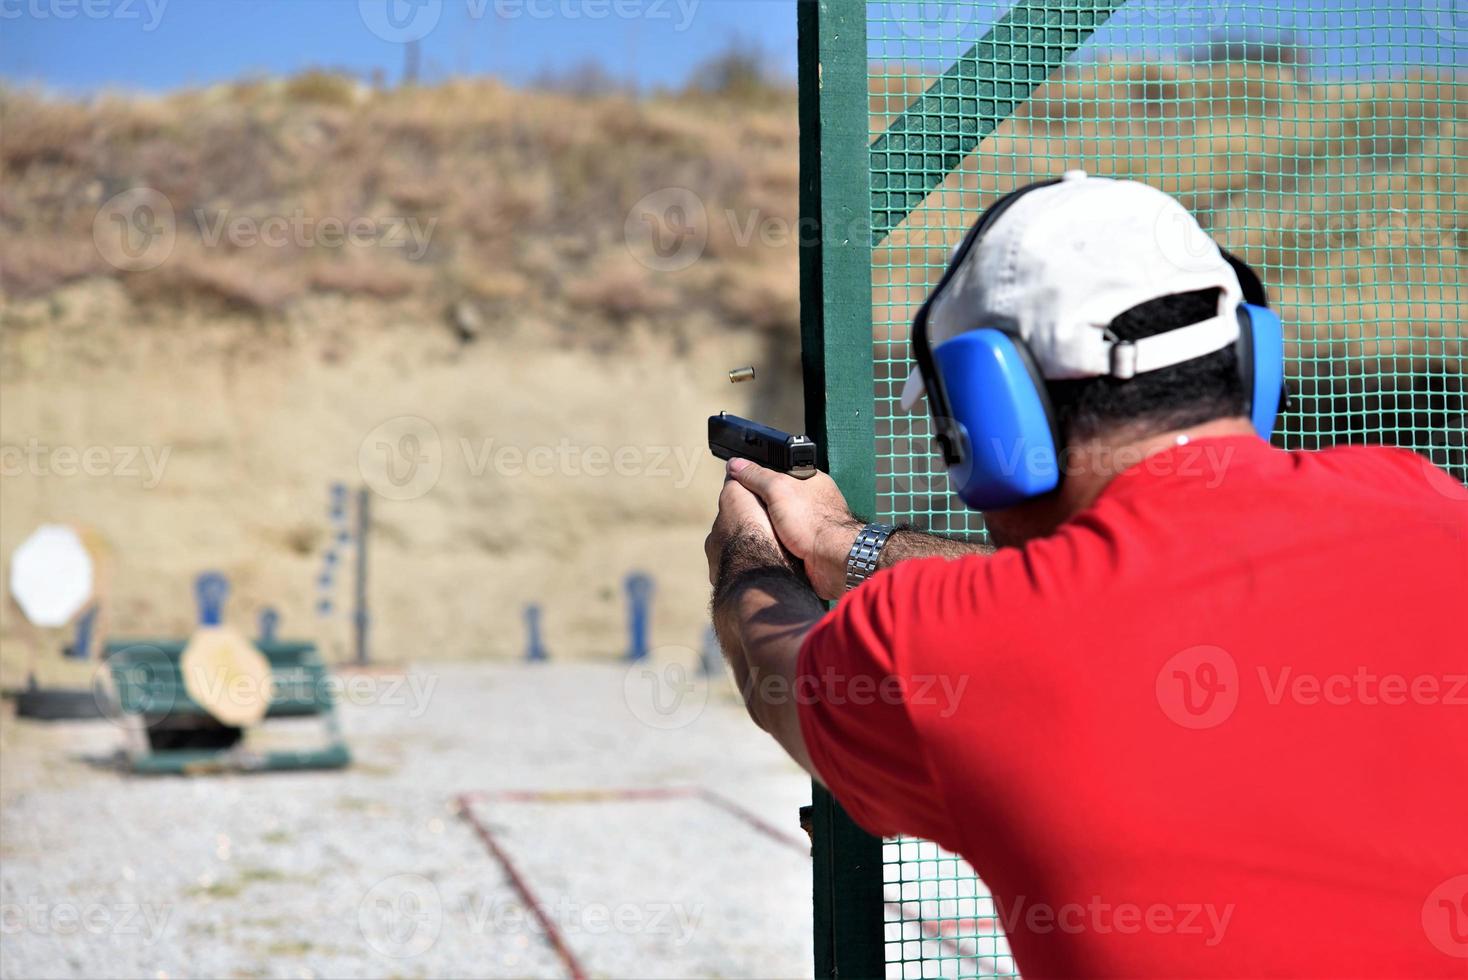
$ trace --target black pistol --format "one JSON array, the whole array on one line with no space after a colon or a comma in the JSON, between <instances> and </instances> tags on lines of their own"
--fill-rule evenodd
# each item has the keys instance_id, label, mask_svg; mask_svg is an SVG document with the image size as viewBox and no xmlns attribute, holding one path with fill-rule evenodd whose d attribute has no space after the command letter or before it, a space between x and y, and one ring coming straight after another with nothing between
<instances>
[{"instance_id":1,"label":"black pistol","mask_svg":"<svg viewBox=\"0 0 1468 980\"><path fill-rule=\"evenodd\" d=\"M711 452L720 459L742 458L802 480L814 475L817 465L817 445L805 435L793 435L756 422L726 413L708 417L708 439Z\"/></svg>"}]
</instances>

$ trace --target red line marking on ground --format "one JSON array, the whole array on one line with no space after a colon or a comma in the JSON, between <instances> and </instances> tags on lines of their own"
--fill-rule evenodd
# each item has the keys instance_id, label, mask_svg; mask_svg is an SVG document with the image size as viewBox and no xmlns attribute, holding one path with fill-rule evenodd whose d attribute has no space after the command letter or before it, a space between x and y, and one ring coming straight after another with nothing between
<instances>
[{"instance_id":1,"label":"red line marking on ground","mask_svg":"<svg viewBox=\"0 0 1468 980\"><path fill-rule=\"evenodd\" d=\"M795 835L784 832L749 809L706 787L641 787L559 791L551 790L505 790L464 792L457 797L458 812L471 826L505 870L513 885L544 927L548 939L574 980L585 980L586 974L559 929L544 911L525 879L488 829L472 813L471 802L542 803L570 803L648 801L675 799L701 799L744 822L763 835L809 856L809 844ZM937 943L948 954L959 958L980 961L989 958L964 950L959 941L944 933L960 927L961 923L944 920L941 926L928 921L919 914L908 915L907 902L887 900L883 903L898 914L898 922L916 922L925 939Z\"/></svg>"},{"instance_id":2,"label":"red line marking on ground","mask_svg":"<svg viewBox=\"0 0 1468 980\"><path fill-rule=\"evenodd\" d=\"M896 911L898 918L896 923L913 922L917 924L924 940L935 942L949 955L982 964L989 963L991 971L997 974L1001 972L1001 965L996 957L982 955L977 950L969 951L962 944L963 940L976 941L980 938L989 938L1003 936L1003 930L999 927L997 918L969 920L940 919L936 924L922 917L920 903L908 900L889 900L884 901L887 907ZM953 933L963 931L965 926L970 927L980 935L954 937ZM984 929L986 922L990 927Z\"/></svg>"},{"instance_id":3,"label":"red line marking on ground","mask_svg":"<svg viewBox=\"0 0 1468 980\"><path fill-rule=\"evenodd\" d=\"M782 831L753 812L735 802L708 788L698 788L697 795L719 808L742 820L763 834L804 854L809 856L810 846L809 842L789 833Z\"/></svg>"},{"instance_id":4,"label":"red line marking on ground","mask_svg":"<svg viewBox=\"0 0 1468 980\"><path fill-rule=\"evenodd\" d=\"M587 973L569 947L562 932L545 910L526 880L492 833L473 813L470 799L467 794L459 797L457 801L459 815L469 823L481 840L499 862L522 899L535 915L545 930L546 937L573 980L585 980Z\"/></svg>"},{"instance_id":5,"label":"red line marking on ground","mask_svg":"<svg viewBox=\"0 0 1468 980\"><path fill-rule=\"evenodd\" d=\"M689 787L645 787L641 788L618 788L563 790L510 790L472 791L461 794L459 798L487 802L493 801L527 803L565 803L652 800L689 797L697 794L697 790Z\"/></svg>"},{"instance_id":6,"label":"red line marking on ground","mask_svg":"<svg viewBox=\"0 0 1468 980\"><path fill-rule=\"evenodd\" d=\"M976 952L967 951L961 944L960 940L948 935L958 924L948 920L941 920L937 925L922 917L920 905L917 912L910 913L908 906L914 903L884 899L884 905L890 910L895 910L897 917L896 924L900 926L903 922L913 922L917 924L924 940L938 943L947 955L963 959L978 961L985 959Z\"/></svg>"}]
</instances>

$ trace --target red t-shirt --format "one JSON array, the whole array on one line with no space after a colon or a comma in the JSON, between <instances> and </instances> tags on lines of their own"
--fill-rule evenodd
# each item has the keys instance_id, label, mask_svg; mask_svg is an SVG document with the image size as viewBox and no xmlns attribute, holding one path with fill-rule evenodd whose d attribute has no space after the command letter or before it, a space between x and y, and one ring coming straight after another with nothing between
<instances>
[{"instance_id":1,"label":"red t-shirt","mask_svg":"<svg viewBox=\"0 0 1468 980\"><path fill-rule=\"evenodd\" d=\"M913 560L884 571L850 594L811 631L800 652L800 722L816 770L854 819L873 833L924 836L969 859L994 894L997 914L1025 977L1079 974L1145 976L1468 975L1468 490L1418 456L1401 450L1355 447L1289 454L1250 437L1201 440L1151 457L1115 478L1095 504L1047 538L985 557Z\"/></svg>"}]
</instances>

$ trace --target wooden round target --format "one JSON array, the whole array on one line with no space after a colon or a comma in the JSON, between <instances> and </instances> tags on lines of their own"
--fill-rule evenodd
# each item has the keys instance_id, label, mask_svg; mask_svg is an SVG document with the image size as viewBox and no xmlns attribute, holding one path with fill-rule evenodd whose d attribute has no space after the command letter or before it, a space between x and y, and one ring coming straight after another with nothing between
<instances>
[{"instance_id":1,"label":"wooden round target","mask_svg":"<svg viewBox=\"0 0 1468 980\"><path fill-rule=\"evenodd\" d=\"M212 716L224 724L241 727L255 724L263 718L269 706L271 695L271 672L267 659L244 637L228 626L203 626L192 636L181 658L180 666L187 694Z\"/></svg>"}]
</instances>

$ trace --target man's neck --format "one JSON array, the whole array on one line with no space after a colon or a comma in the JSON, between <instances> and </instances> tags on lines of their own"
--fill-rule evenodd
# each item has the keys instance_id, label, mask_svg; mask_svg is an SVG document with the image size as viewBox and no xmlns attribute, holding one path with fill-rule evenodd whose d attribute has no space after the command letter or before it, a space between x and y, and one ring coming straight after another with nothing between
<instances>
[{"instance_id":1,"label":"man's neck","mask_svg":"<svg viewBox=\"0 0 1468 980\"><path fill-rule=\"evenodd\" d=\"M1249 435L1256 434L1249 419L1237 417L1215 420L1184 428L1130 439L1125 433L1082 441L1069 448L1069 463L1061 488L1058 504L1067 519L1091 506L1110 482L1123 470L1153 455L1199 439Z\"/></svg>"}]
</instances>

